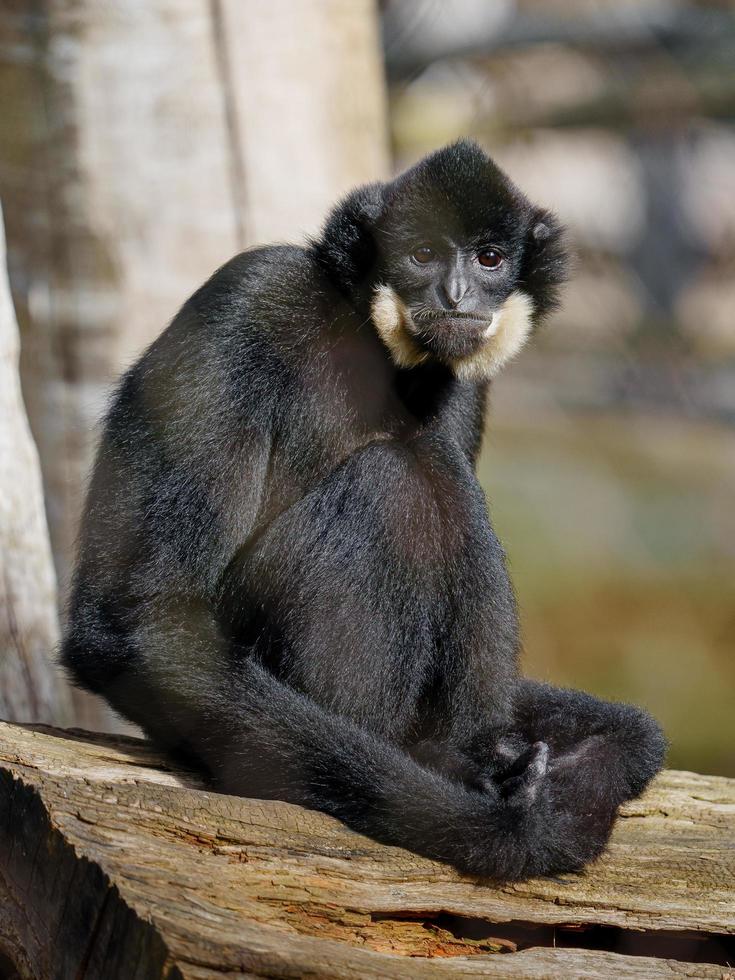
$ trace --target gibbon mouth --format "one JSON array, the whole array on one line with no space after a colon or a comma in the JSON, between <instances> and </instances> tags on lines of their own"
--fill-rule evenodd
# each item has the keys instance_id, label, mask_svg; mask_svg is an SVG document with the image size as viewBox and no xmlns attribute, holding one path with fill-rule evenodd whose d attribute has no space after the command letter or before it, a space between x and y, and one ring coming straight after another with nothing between
<instances>
[{"instance_id":1,"label":"gibbon mouth","mask_svg":"<svg viewBox=\"0 0 735 980\"><path fill-rule=\"evenodd\" d=\"M486 337L492 336L497 328L496 318L494 313L484 315L460 311L436 310L423 310L413 315L414 322L419 331L423 333L428 329L456 328L462 330L469 329Z\"/></svg>"}]
</instances>

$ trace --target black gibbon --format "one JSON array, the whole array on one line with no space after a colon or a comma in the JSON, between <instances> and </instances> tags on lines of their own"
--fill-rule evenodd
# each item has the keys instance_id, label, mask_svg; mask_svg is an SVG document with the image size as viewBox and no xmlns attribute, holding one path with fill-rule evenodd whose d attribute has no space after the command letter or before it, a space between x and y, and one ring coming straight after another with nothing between
<instances>
[{"instance_id":1,"label":"black gibbon","mask_svg":"<svg viewBox=\"0 0 735 980\"><path fill-rule=\"evenodd\" d=\"M430 155L397 179L359 188L334 209L320 237L304 246L271 246L244 252L227 263L187 301L172 323L123 377L107 417L83 517L79 556L62 656L76 682L100 694L157 742L198 766L221 792L287 801L322 810L387 844L399 845L472 874L506 880L578 869L604 849L620 802L638 795L661 766L665 742L655 721L636 708L519 677L517 612L512 587L475 473L489 381L554 306L567 263L561 228L551 213L533 206L475 143L463 141Z\"/></svg>"}]
</instances>

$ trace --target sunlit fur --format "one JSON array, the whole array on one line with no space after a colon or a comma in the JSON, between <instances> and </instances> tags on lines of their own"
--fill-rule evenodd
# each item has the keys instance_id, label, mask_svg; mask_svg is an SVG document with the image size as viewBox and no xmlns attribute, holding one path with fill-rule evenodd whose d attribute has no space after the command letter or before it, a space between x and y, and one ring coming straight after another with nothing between
<instances>
[{"instance_id":1,"label":"sunlit fur","mask_svg":"<svg viewBox=\"0 0 735 980\"><path fill-rule=\"evenodd\" d=\"M526 342L533 328L533 303L530 297L518 289L512 293L495 314L492 330L479 352L465 358L451 360L450 366L457 379L475 382L487 381L496 375L504 365L518 353ZM430 355L419 347L414 338L417 328L409 310L390 285L380 284L375 290L371 308L372 320L379 334L397 365L406 368L414 367L428 360Z\"/></svg>"}]
</instances>

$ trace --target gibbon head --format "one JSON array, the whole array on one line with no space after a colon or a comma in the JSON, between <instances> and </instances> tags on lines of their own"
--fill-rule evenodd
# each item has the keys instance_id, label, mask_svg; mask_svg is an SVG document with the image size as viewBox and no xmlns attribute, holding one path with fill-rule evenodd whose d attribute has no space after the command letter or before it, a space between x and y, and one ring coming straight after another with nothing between
<instances>
[{"instance_id":1,"label":"gibbon head","mask_svg":"<svg viewBox=\"0 0 735 980\"><path fill-rule=\"evenodd\" d=\"M559 288L566 276L568 260L561 226L551 213L533 205L475 142L464 140L433 153L390 183L369 185L352 193L331 215L321 241L314 244L317 258L338 283L350 291L370 289L371 319L397 365L408 368L431 359L447 364L458 378L478 381L490 378L519 351L536 325L556 305Z\"/></svg>"}]
</instances>

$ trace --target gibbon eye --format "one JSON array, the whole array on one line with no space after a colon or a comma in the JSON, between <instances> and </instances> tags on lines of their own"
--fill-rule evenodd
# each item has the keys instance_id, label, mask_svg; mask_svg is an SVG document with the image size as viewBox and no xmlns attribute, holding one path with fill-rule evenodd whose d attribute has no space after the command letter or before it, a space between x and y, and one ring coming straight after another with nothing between
<instances>
[{"instance_id":1,"label":"gibbon eye","mask_svg":"<svg viewBox=\"0 0 735 980\"><path fill-rule=\"evenodd\" d=\"M504 260L503 255L495 249L485 249L478 254L478 262L484 267L493 270L499 269Z\"/></svg>"},{"instance_id":2,"label":"gibbon eye","mask_svg":"<svg viewBox=\"0 0 735 980\"><path fill-rule=\"evenodd\" d=\"M435 252L429 245L422 245L415 249L411 256L418 264L426 264L432 261L435 257Z\"/></svg>"}]
</instances>

